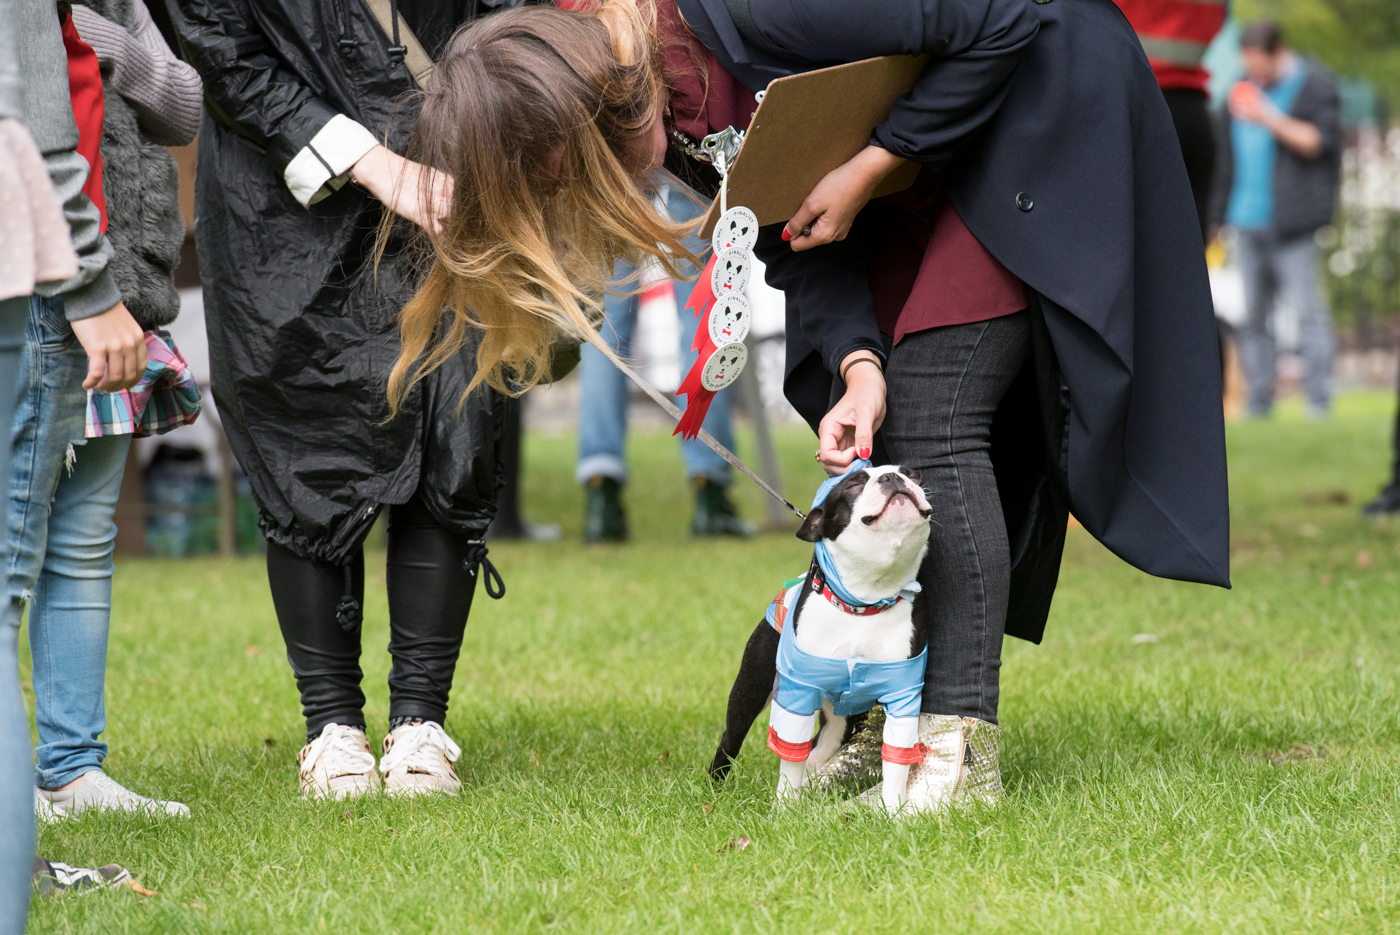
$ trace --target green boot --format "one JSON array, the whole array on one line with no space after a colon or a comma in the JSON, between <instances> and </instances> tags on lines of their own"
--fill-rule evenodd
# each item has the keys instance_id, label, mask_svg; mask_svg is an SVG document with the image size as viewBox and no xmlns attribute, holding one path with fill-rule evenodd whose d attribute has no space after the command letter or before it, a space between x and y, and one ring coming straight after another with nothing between
<instances>
[{"instance_id":1,"label":"green boot","mask_svg":"<svg viewBox=\"0 0 1400 935\"><path fill-rule=\"evenodd\" d=\"M748 537L755 533L754 526L740 518L734 505L727 495L727 486L702 477L696 477L692 481L696 494L696 507L691 529L696 537L727 536Z\"/></svg>"},{"instance_id":2,"label":"green boot","mask_svg":"<svg viewBox=\"0 0 1400 935\"><path fill-rule=\"evenodd\" d=\"M585 510L586 514L583 538L584 543L623 542L629 538L627 523L621 500L621 485L617 480L606 476L598 475L589 479L585 485L586 497Z\"/></svg>"}]
</instances>

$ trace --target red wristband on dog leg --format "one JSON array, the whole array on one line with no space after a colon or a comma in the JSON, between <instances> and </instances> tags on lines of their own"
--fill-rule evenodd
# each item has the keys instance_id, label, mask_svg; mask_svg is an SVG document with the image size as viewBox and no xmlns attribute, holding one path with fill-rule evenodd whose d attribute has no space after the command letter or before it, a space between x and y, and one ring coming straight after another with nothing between
<instances>
[{"instance_id":1,"label":"red wristband on dog leg","mask_svg":"<svg viewBox=\"0 0 1400 935\"><path fill-rule=\"evenodd\" d=\"M924 756L921 747L917 745L910 747L895 747L888 744L882 744L881 758L884 761L900 765L912 765L923 761Z\"/></svg>"},{"instance_id":2,"label":"red wristband on dog leg","mask_svg":"<svg viewBox=\"0 0 1400 935\"><path fill-rule=\"evenodd\" d=\"M808 760L813 741L809 740L802 743L793 743L782 740L770 725L767 746L772 750L782 759L795 762L800 762Z\"/></svg>"}]
</instances>

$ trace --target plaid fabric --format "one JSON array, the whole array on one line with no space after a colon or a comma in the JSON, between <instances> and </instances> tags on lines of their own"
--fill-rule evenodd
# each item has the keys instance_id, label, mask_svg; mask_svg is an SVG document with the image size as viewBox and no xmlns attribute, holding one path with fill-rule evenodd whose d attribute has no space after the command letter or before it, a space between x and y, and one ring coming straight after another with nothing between
<instances>
[{"instance_id":1,"label":"plaid fabric","mask_svg":"<svg viewBox=\"0 0 1400 935\"><path fill-rule=\"evenodd\" d=\"M112 393L92 389L88 393L85 437L92 438L123 434L145 437L161 434L196 421L201 411L201 397L194 378L167 331L145 331L148 358L145 373L132 388Z\"/></svg>"}]
</instances>

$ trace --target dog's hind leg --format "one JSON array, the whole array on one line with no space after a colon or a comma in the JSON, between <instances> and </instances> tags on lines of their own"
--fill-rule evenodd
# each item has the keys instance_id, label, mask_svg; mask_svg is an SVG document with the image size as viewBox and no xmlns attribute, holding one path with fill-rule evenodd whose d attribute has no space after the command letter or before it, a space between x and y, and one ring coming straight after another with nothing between
<instances>
[{"instance_id":1,"label":"dog's hind leg","mask_svg":"<svg viewBox=\"0 0 1400 935\"><path fill-rule=\"evenodd\" d=\"M814 773L821 769L839 749L846 736L848 718L834 715L834 710L829 700L823 698L822 725L807 763L807 774Z\"/></svg>"},{"instance_id":2,"label":"dog's hind leg","mask_svg":"<svg viewBox=\"0 0 1400 935\"><path fill-rule=\"evenodd\" d=\"M779 635L766 621L761 621L750 637L744 651L739 672L731 689L728 701L725 730L709 770L710 776L717 781L723 781L742 746L743 742L755 719L761 713L771 697L776 676L776 663Z\"/></svg>"}]
</instances>

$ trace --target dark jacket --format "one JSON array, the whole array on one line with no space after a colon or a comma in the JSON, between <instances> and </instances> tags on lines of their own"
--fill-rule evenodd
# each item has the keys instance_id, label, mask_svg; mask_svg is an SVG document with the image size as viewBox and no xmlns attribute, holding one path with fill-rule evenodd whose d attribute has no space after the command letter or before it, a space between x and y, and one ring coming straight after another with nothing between
<instances>
[{"instance_id":1,"label":"dark jacket","mask_svg":"<svg viewBox=\"0 0 1400 935\"><path fill-rule=\"evenodd\" d=\"M1332 222L1340 179L1341 157L1340 102L1336 79L1320 64L1298 58L1297 62L1308 71L1288 116L1314 125L1320 132L1322 143L1320 155L1307 159L1279 143L1275 147L1273 190L1274 217L1272 228L1282 239L1311 234L1319 228ZM1217 224L1224 222L1234 175L1231 125L1232 119L1226 110L1224 116L1224 131L1219 139L1221 156L1217 172L1216 201L1212 215Z\"/></svg>"},{"instance_id":2,"label":"dark jacket","mask_svg":"<svg viewBox=\"0 0 1400 935\"><path fill-rule=\"evenodd\" d=\"M419 491L437 520L462 533L484 530L494 513L501 406L493 390L476 391L459 411L458 400L474 364L471 346L413 390L398 416L391 420L384 386L399 349L396 315L414 289L402 235L392 236L376 280L372 247L383 209L379 202L350 183L305 208L289 189L288 166L336 114L343 114L401 153L414 121L413 79L362 0L167 0L185 58L199 71L207 91L196 186L197 238L213 369L213 391L229 440L250 481L266 536L306 557L342 564L359 547L381 504L403 503ZM435 57L457 25L488 9L485 0L406 0L398 6L427 52Z\"/></svg>"},{"instance_id":3,"label":"dark jacket","mask_svg":"<svg viewBox=\"0 0 1400 935\"><path fill-rule=\"evenodd\" d=\"M1210 293L1193 201L1171 118L1137 38L1112 0L881 0L878 15L850 0L747 0L677 0L687 21L733 76L755 89L782 75L882 54L932 52L926 75L873 133L884 147L936 170L955 207L974 235L1036 294L1036 361L1005 399L993 428L993 457L1013 550L1013 594L1006 632L1038 641L1057 574L1066 496L1085 527L1125 560L1154 575L1228 586L1228 509L1220 375ZM772 284L787 294L787 396L814 427L829 406L837 363L854 348L885 349L876 324L859 217L846 241L795 254L766 228L758 246ZM728 7L749 19L742 36Z\"/></svg>"},{"instance_id":4,"label":"dark jacket","mask_svg":"<svg viewBox=\"0 0 1400 935\"><path fill-rule=\"evenodd\" d=\"M198 126L198 85L190 75L190 87L177 89L187 95L188 111L179 122L159 118L123 95L130 74L160 75L145 59L152 53L133 35L139 20L134 0L87 0L73 12L81 37L97 52L102 69L104 88L103 153L103 187L109 223L107 233L114 250L109 266L129 313L145 331L173 323L181 306L173 275L187 231L179 203L179 181L176 163L165 147L192 143ZM145 40L163 42L149 18L141 17ZM173 67L190 71L167 52Z\"/></svg>"}]
</instances>

